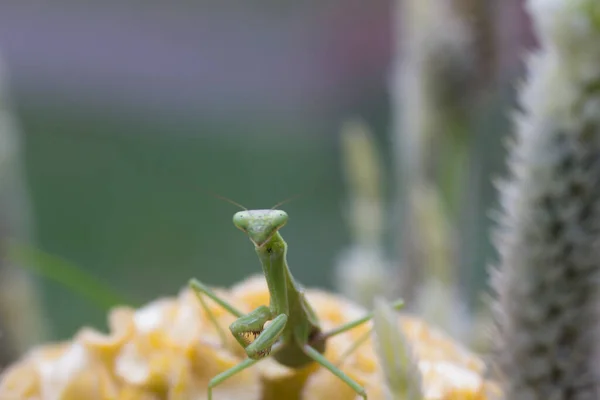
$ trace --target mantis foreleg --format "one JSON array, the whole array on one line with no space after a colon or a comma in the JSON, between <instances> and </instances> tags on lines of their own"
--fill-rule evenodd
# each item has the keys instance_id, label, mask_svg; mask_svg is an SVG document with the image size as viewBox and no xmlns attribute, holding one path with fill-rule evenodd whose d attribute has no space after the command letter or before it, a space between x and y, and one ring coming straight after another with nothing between
<instances>
[{"instance_id":1,"label":"mantis foreleg","mask_svg":"<svg viewBox=\"0 0 600 400\"><path fill-rule=\"evenodd\" d=\"M287 315L281 314L271 321L271 322L258 336L255 341L246 347L245 350L250 359L259 359L265 357L270 354L272 346L276 343L285 327L288 319Z\"/></svg>"},{"instance_id":2,"label":"mantis foreleg","mask_svg":"<svg viewBox=\"0 0 600 400\"><path fill-rule=\"evenodd\" d=\"M239 318L230 325L230 331L246 352L251 359L259 359L269 354L272 345L276 342L284 328L287 321L287 316L282 314L274 318L270 309L266 306L261 306L249 313L245 315L213 292L210 288L195 279L191 279L190 285L199 300L201 305L216 328L224 344L226 340L225 332L218 323L216 318L207 305L203 297L204 294L220 305L231 314ZM264 325L270 321L271 322L266 329Z\"/></svg>"},{"instance_id":3,"label":"mantis foreleg","mask_svg":"<svg viewBox=\"0 0 600 400\"><path fill-rule=\"evenodd\" d=\"M212 389L225 380L248 368L266 356L276 352L279 348L272 348L279 338L287 322L288 317L284 314L273 317L271 310L264 305L245 315L226 301L222 299L207 286L195 279L191 279L190 285L208 316L217 329L224 342L225 340L225 333L218 323L216 318L207 305L204 298L205 295L220 305L232 315L239 318L230 325L230 330L236 339L244 348L249 358L211 379L208 386L208 400L212 400ZM265 327L266 322L271 323Z\"/></svg>"},{"instance_id":4,"label":"mantis foreleg","mask_svg":"<svg viewBox=\"0 0 600 400\"><path fill-rule=\"evenodd\" d=\"M245 350L248 356L253 359L259 359L269 354L271 347L279 337L284 328L288 317L284 314L277 316L273 319L271 310L265 306L261 306L250 313L234 321L230 326L230 330L238 342ZM265 324L270 321L271 322L266 328Z\"/></svg>"}]
</instances>

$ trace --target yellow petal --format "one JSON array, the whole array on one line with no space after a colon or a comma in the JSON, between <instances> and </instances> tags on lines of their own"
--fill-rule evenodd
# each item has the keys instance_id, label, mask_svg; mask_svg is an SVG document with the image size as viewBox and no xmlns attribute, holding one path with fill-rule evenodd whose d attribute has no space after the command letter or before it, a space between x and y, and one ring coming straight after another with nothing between
<instances>
[{"instance_id":1,"label":"yellow petal","mask_svg":"<svg viewBox=\"0 0 600 400\"><path fill-rule=\"evenodd\" d=\"M112 310L109 315L109 326L111 329L111 334L105 334L90 328L85 327L81 329L75 337L75 341L81 343L102 362L106 365L111 365L118 352L123 345L135 335L135 329L133 321L134 310L124 307L119 307Z\"/></svg>"},{"instance_id":2,"label":"yellow petal","mask_svg":"<svg viewBox=\"0 0 600 400\"><path fill-rule=\"evenodd\" d=\"M0 400L9 400L30 398L38 394L40 390L38 370L34 364L26 361L24 361L10 367L1 375L0 388Z\"/></svg>"}]
</instances>

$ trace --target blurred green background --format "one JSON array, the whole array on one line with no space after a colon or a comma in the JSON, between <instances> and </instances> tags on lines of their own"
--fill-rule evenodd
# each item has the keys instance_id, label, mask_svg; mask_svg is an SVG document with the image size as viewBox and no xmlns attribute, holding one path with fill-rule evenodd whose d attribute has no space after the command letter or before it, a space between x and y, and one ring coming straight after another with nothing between
<instances>
[{"instance_id":1,"label":"blurred green background","mask_svg":"<svg viewBox=\"0 0 600 400\"><path fill-rule=\"evenodd\" d=\"M345 198L338 131L346 117L361 116L374 131L386 165L387 199L391 201L395 189L392 165L388 77L392 48L389 2L328 1L299 4L266 2L252 4L172 2L91 2L77 5L67 2L42 3L3 2L0 6L0 46L10 77L7 83L24 144L23 153L34 218L36 247L68 260L139 304L160 296L175 294L192 276L212 285L229 285L261 270L250 242L230 221L236 207L207 195L206 190L226 196L250 208L267 208L300 192L305 195L283 207L291 216L282 233L290 246L288 257L294 275L305 285L333 288L331 264L350 239L342 208ZM481 133L470 147L481 169L479 201L471 224L469 265L464 265L463 288L474 299L485 286L485 265L493 255L487 236L490 221L486 214L495 197L489 178L502 170L503 150L500 143L509 126L504 113L512 95L503 89L495 95L475 123ZM56 283L36 277L41 283L44 307L52 324L52 339L69 338L82 324L105 328L105 311ZM514 44L521 38L501 38L510 48L502 48L501 73L512 77L516 68ZM391 235L386 242L387 251L394 254L394 239Z\"/></svg>"},{"instance_id":2,"label":"blurred green background","mask_svg":"<svg viewBox=\"0 0 600 400\"><path fill-rule=\"evenodd\" d=\"M331 265L337 251L348 239L340 207L343 194L335 123L275 124L266 122L237 123L198 121L157 121L92 114L83 109L66 115L38 108L22 112L24 128L28 133L25 151L37 225L38 246L47 252L63 256L137 301L146 301L161 295L173 295L193 276L210 284L227 285L261 271L251 243L230 221L236 207L211 196L206 190L225 195L250 208L268 208L300 191L305 195L284 206L292 218L282 233L290 245L289 261L297 278L306 284L331 287ZM69 335L84 322L99 326L103 324L106 314L55 283L44 282L45 302L59 338Z\"/></svg>"}]
</instances>

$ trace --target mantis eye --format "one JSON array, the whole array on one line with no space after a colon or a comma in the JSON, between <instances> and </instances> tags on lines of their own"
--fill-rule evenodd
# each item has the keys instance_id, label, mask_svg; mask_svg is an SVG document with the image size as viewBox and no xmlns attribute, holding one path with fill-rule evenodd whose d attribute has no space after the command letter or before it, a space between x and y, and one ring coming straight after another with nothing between
<instances>
[{"instance_id":1,"label":"mantis eye","mask_svg":"<svg viewBox=\"0 0 600 400\"><path fill-rule=\"evenodd\" d=\"M286 224L288 220L288 214L283 211L276 211L272 218L273 220L273 224L279 228Z\"/></svg>"},{"instance_id":2,"label":"mantis eye","mask_svg":"<svg viewBox=\"0 0 600 400\"><path fill-rule=\"evenodd\" d=\"M244 231L248 231L247 230L249 222L249 216L247 212L245 211L241 211L234 214L233 218L233 222L236 227Z\"/></svg>"}]
</instances>

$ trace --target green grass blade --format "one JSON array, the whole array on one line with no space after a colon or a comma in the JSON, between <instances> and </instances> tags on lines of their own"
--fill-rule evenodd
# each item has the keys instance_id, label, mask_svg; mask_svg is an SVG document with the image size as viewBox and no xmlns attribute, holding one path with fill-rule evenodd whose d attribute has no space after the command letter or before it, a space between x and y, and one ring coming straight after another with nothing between
<instances>
[{"instance_id":1,"label":"green grass blade","mask_svg":"<svg viewBox=\"0 0 600 400\"><path fill-rule=\"evenodd\" d=\"M44 277L60 284L94 304L102 309L107 310L117 305L135 305L129 299L111 288L109 285L102 282L91 274L61 258L47 253L28 245L11 242L8 245L7 253L9 261L22 268L27 269Z\"/></svg>"},{"instance_id":2,"label":"green grass blade","mask_svg":"<svg viewBox=\"0 0 600 400\"><path fill-rule=\"evenodd\" d=\"M419 368L413 357L411 346L399 327L397 314L389 304L381 298L376 298L374 302L374 329L377 354L386 378L389 400L420 400L424 399L421 385L422 379Z\"/></svg>"}]
</instances>

